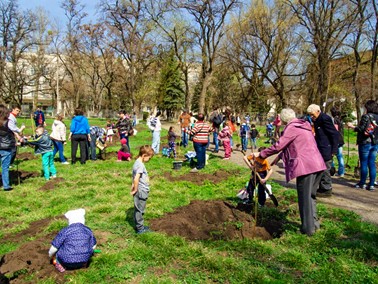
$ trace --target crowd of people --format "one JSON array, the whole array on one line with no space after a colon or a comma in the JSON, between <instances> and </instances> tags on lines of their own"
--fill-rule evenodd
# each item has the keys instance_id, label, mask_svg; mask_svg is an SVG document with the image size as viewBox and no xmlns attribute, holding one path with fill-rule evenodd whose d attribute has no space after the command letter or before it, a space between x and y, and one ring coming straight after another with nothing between
<instances>
[{"instance_id":1,"label":"crowd of people","mask_svg":"<svg viewBox=\"0 0 378 284\"><path fill-rule=\"evenodd\" d=\"M215 108L207 118L201 113L195 117L185 110L179 117L181 140L180 145L185 148L192 141L197 161L196 166L189 171L195 174L206 167L206 153L209 149L211 135L213 139L213 152L217 153L222 144L224 148L224 160L230 159L233 151L234 135L240 138L242 152L247 166L252 170L247 187L248 196L246 203L251 204L257 188L258 206L265 206L266 197L264 185L273 173L272 167L282 158L285 168L286 181L296 179L296 185L301 223L301 232L311 236L321 227L317 215L316 196L332 196L332 170L335 166L333 159L337 156L338 164L337 176L344 177L345 167L342 152L344 141L340 110L333 108L330 116L323 112L318 105L310 104L305 115L299 116L291 108L284 108L276 117L274 121L267 124L275 126L265 135L274 137L274 144L257 149L256 140L261 136L248 115L241 119L239 115L234 116L229 108L222 112ZM54 165L54 157L58 151L61 164L69 164L64 156L67 131L63 116L58 114L52 125L51 134L47 131L44 116L39 108L35 113L35 135L27 138L22 134L26 126L17 127L17 117L22 109L16 103L10 111L4 106L0 105L0 153L2 172L2 182L4 191L12 190L9 179L9 168L16 155L18 142L33 146L36 154L41 154L44 178L48 180L57 176L57 171ZM124 110L119 111L117 123L107 121L106 127L90 126L88 120L81 109L76 109L70 124L68 138L71 142L71 164L75 165L77 151L80 150L80 163L85 164L88 159L96 160L98 144L112 143L112 136L118 133L121 144L116 161L130 161L132 157L130 151L130 138L135 134L136 116L131 116ZM85 267L96 245L96 240L89 228L84 226L84 208L71 212L67 212L66 216L69 221L69 226L61 231L52 243L49 253L58 271ZM159 154L162 125L160 120L161 112L159 111L146 120L152 135L152 144L141 146L132 169L132 179L131 194L134 200L134 217L136 233L141 234L151 231L144 223L143 216L150 190L148 173L145 165L154 155ZM346 126L356 132L359 158L361 169L360 179L354 188L375 191L376 168L375 163L378 146L378 104L370 99L364 106L366 110L357 126L347 122ZM64 247L64 239L69 238L72 230L77 234L85 235L85 243L78 244L78 251L83 250L82 258L70 254ZM174 132L174 127L170 127L168 134L168 156L176 157L176 139L180 136ZM277 154L271 165L266 158ZM250 140L251 154L246 155Z\"/></svg>"}]
</instances>

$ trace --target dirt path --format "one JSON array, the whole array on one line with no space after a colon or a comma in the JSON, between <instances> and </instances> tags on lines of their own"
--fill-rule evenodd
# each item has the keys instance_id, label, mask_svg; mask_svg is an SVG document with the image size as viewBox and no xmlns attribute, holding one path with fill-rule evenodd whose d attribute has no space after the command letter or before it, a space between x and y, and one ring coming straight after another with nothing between
<instances>
[{"instance_id":1,"label":"dirt path","mask_svg":"<svg viewBox=\"0 0 378 284\"><path fill-rule=\"evenodd\" d=\"M322 203L352 211L360 215L362 219L378 225L378 190L371 192L364 190L358 190L351 187L358 182L353 176L352 169L346 171L345 178L333 177L333 193L332 197L324 198L318 198L318 203ZM276 166L274 166L274 172L271 179L285 187L291 188L295 188L295 179L286 184L284 169L281 162ZM230 162L233 162L243 166L247 167L243 160L243 155L240 151L236 150L234 145L234 150L231 156ZM215 155L222 156L225 154L221 146L219 153L212 153ZM163 127L168 129L172 124L163 123ZM174 127L178 130L179 127L175 123ZM271 157L267 160L272 161L275 157ZM214 145L210 145L210 149L213 149Z\"/></svg>"}]
</instances>

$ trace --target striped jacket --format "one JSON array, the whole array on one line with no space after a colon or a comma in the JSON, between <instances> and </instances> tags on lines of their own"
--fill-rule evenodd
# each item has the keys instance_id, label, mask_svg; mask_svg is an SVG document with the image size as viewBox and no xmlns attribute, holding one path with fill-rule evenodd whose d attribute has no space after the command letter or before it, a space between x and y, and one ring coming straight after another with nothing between
<instances>
[{"instance_id":1,"label":"striped jacket","mask_svg":"<svg viewBox=\"0 0 378 284\"><path fill-rule=\"evenodd\" d=\"M206 122L201 121L197 121L194 126L190 132L191 135L193 135L193 142L204 144L206 144L208 143L208 139L209 133L211 130L209 126Z\"/></svg>"}]
</instances>

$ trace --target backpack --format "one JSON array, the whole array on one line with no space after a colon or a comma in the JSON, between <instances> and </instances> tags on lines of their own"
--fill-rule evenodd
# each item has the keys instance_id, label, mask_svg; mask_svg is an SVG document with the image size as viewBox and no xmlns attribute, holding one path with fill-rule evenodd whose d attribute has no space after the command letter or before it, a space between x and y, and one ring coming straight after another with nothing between
<instances>
[{"instance_id":1,"label":"backpack","mask_svg":"<svg viewBox=\"0 0 378 284\"><path fill-rule=\"evenodd\" d=\"M372 138L372 140L375 140L374 134L375 130L377 127L378 126L376 121L375 120L374 116L372 114L368 113L369 120L368 124L367 124L364 132L365 136L368 136Z\"/></svg>"},{"instance_id":2,"label":"backpack","mask_svg":"<svg viewBox=\"0 0 378 284\"><path fill-rule=\"evenodd\" d=\"M214 117L212 122L216 125L218 125L218 126L222 123L223 119L223 118L219 113L218 115Z\"/></svg>"}]
</instances>

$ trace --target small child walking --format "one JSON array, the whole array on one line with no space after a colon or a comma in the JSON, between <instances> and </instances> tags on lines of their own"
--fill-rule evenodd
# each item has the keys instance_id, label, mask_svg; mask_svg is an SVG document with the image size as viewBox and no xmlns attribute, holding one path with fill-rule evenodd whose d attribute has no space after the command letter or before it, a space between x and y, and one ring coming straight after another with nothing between
<instances>
[{"instance_id":1,"label":"small child walking","mask_svg":"<svg viewBox=\"0 0 378 284\"><path fill-rule=\"evenodd\" d=\"M50 180L50 178L56 178L57 172L54 163L53 148L53 144L48 134L45 130L43 126L38 126L36 129L36 135L33 140L28 140L26 143L35 147L35 155L41 154L42 158L42 164L43 172L45 180Z\"/></svg>"},{"instance_id":2,"label":"small child walking","mask_svg":"<svg viewBox=\"0 0 378 284\"><path fill-rule=\"evenodd\" d=\"M113 131L114 125L110 120L107 120L106 131L106 141L110 143L111 144L113 143L114 129Z\"/></svg>"},{"instance_id":3,"label":"small child walking","mask_svg":"<svg viewBox=\"0 0 378 284\"><path fill-rule=\"evenodd\" d=\"M227 121L225 121L223 129L220 131L219 136L220 139L223 143L225 153L224 160L229 160L231 156L231 140L230 142L231 136L231 131L228 125Z\"/></svg>"},{"instance_id":4,"label":"small child walking","mask_svg":"<svg viewBox=\"0 0 378 284\"><path fill-rule=\"evenodd\" d=\"M154 155L154 151L151 146L145 145L140 147L139 155L133 166L132 173L132 179L131 194L134 199L134 220L137 234L142 234L150 231L149 227L144 226L144 221L143 216L145 211L147 199L148 199L150 189L149 184L149 177L144 163L148 162Z\"/></svg>"},{"instance_id":5,"label":"small child walking","mask_svg":"<svg viewBox=\"0 0 378 284\"><path fill-rule=\"evenodd\" d=\"M127 145L127 140L126 138L122 138L120 141L121 143L121 147L117 154L117 162L121 162L125 160L128 161L132 160L131 159L131 156L130 151Z\"/></svg>"},{"instance_id":6,"label":"small child walking","mask_svg":"<svg viewBox=\"0 0 378 284\"><path fill-rule=\"evenodd\" d=\"M84 225L85 223L85 209L82 208L68 211L65 216L68 220L69 225L61 230L54 239L48 253L50 258L58 271L63 272L67 269L77 269L87 267L90 259L92 256L97 242L90 228Z\"/></svg>"},{"instance_id":7,"label":"small child walking","mask_svg":"<svg viewBox=\"0 0 378 284\"><path fill-rule=\"evenodd\" d=\"M265 206L266 197L265 190L263 186L272 174L273 170L270 165L267 159L262 159L251 154L243 158L245 162L252 171L250 179L247 187L247 191L249 196L247 203L252 204L253 202L254 190L257 184L258 188L258 202L261 207ZM260 152L267 147L261 147L257 150ZM256 176L254 175L256 171ZM256 185L255 183L256 180Z\"/></svg>"},{"instance_id":8,"label":"small child walking","mask_svg":"<svg viewBox=\"0 0 378 284\"><path fill-rule=\"evenodd\" d=\"M174 129L172 126L169 128L168 135L168 150L167 155L169 158L171 154L173 151L173 155L175 159L176 157L176 144L175 139L176 141L177 136L174 131Z\"/></svg>"}]
</instances>

